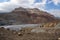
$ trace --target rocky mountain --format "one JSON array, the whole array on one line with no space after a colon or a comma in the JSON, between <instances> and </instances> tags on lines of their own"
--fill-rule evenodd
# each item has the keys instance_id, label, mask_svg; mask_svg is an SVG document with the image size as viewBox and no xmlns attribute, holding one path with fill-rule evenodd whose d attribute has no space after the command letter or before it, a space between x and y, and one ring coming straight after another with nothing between
<instances>
[{"instance_id":1,"label":"rocky mountain","mask_svg":"<svg viewBox=\"0 0 60 40\"><path fill-rule=\"evenodd\" d=\"M14 24L34 24L43 23L50 22L56 19L55 18L53 15L52 15L46 12L40 10L36 8L25 8L19 7L21 8L16 8L16 9L9 13L1 13L0 16L0 22L1 24L0 25L4 25L9 24L9 25Z\"/></svg>"}]
</instances>

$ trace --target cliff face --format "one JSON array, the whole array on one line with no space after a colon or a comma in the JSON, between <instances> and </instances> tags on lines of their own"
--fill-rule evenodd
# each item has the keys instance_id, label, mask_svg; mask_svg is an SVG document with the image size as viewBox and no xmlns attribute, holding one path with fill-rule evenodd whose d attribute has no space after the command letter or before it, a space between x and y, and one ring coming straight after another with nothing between
<instances>
[{"instance_id":1,"label":"cliff face","mask_svg":"<svg viewBox=\"0 0 60 40\"><path fill-rule=\"evenodd\" d=\"M8 24L31 24L44 23L49 22L55 20L55 17L52 15L46 12L42 11L40 11L40 10L36 8L32 9L28 8L24 8L20 7L21 8L17 8L13 11L7 14L8 13L2 14L0 14L0 21Z\"/></svg>"}]
</instances>

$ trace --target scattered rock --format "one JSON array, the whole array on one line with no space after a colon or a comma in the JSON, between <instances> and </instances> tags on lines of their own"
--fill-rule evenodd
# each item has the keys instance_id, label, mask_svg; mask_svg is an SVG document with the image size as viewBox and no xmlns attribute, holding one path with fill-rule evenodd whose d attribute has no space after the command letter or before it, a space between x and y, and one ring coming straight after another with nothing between
<instances>
[{"instance_id":1,"label":"scattered rock","mask_svg":"<svg viewBox=\"0 0 60 40\"><path fill-rule=\"evenodd\" d=\"M57 39L60 40L60 38Z\"/></svg>"},{"instance_id":2,"label":"scattered rock","mask_svg":"<svg viewBox=\"0 0 60 40\"><path fill-rule=\"evenodd\" d=\"M18 31L18 36L23 36L23 34L19 32Z\"/></svg>"}]
</instances>

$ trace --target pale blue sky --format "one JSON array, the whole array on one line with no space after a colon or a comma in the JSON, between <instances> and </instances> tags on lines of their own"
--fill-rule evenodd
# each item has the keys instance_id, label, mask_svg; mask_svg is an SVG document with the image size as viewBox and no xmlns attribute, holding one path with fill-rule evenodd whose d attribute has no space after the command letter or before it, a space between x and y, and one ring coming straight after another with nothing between
<instances>
[{"instance_id":1,"label":"pale blue sky","mask_svg":"<svg viewBox=\"0 0 60 40\"><path fill-rule=\"evenodd\" d=\"M0 0L0 2L8 2L10 0Z\"/></svg>"},{"instance_id":2,"label":"pale blue sky","mask_svg":"<svg viewBox=\"0 0 60 40\"><path fill-rule=\"evenodd\" d=\"M60 3L57 5L55 5L52 1L51 3L44 5L46 6L46 10L57 9L59 9L60 11ZM34 2L38 2L36 3L43 1L41 0L37 0ZM50 1L52 0L47 0L47 3Z\"/></svg>"}]
</instances>

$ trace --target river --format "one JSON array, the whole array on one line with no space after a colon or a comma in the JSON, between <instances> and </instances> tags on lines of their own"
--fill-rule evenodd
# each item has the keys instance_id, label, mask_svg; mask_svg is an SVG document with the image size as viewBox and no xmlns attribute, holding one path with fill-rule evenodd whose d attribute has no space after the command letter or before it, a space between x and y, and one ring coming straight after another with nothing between
<instances>
[{"instance_id":1,"label":"river","mask_svg":"<svg viewBox=\"0 0 60 40\"><path fill-rule=\"evenodd\" d=\"M0 27L9 28L12 30L20 30L21 28L28 27L37 27L41 25L42 24L23 24L19 25L13 25L1 26Z\"/></svg>"}]
</instances>

